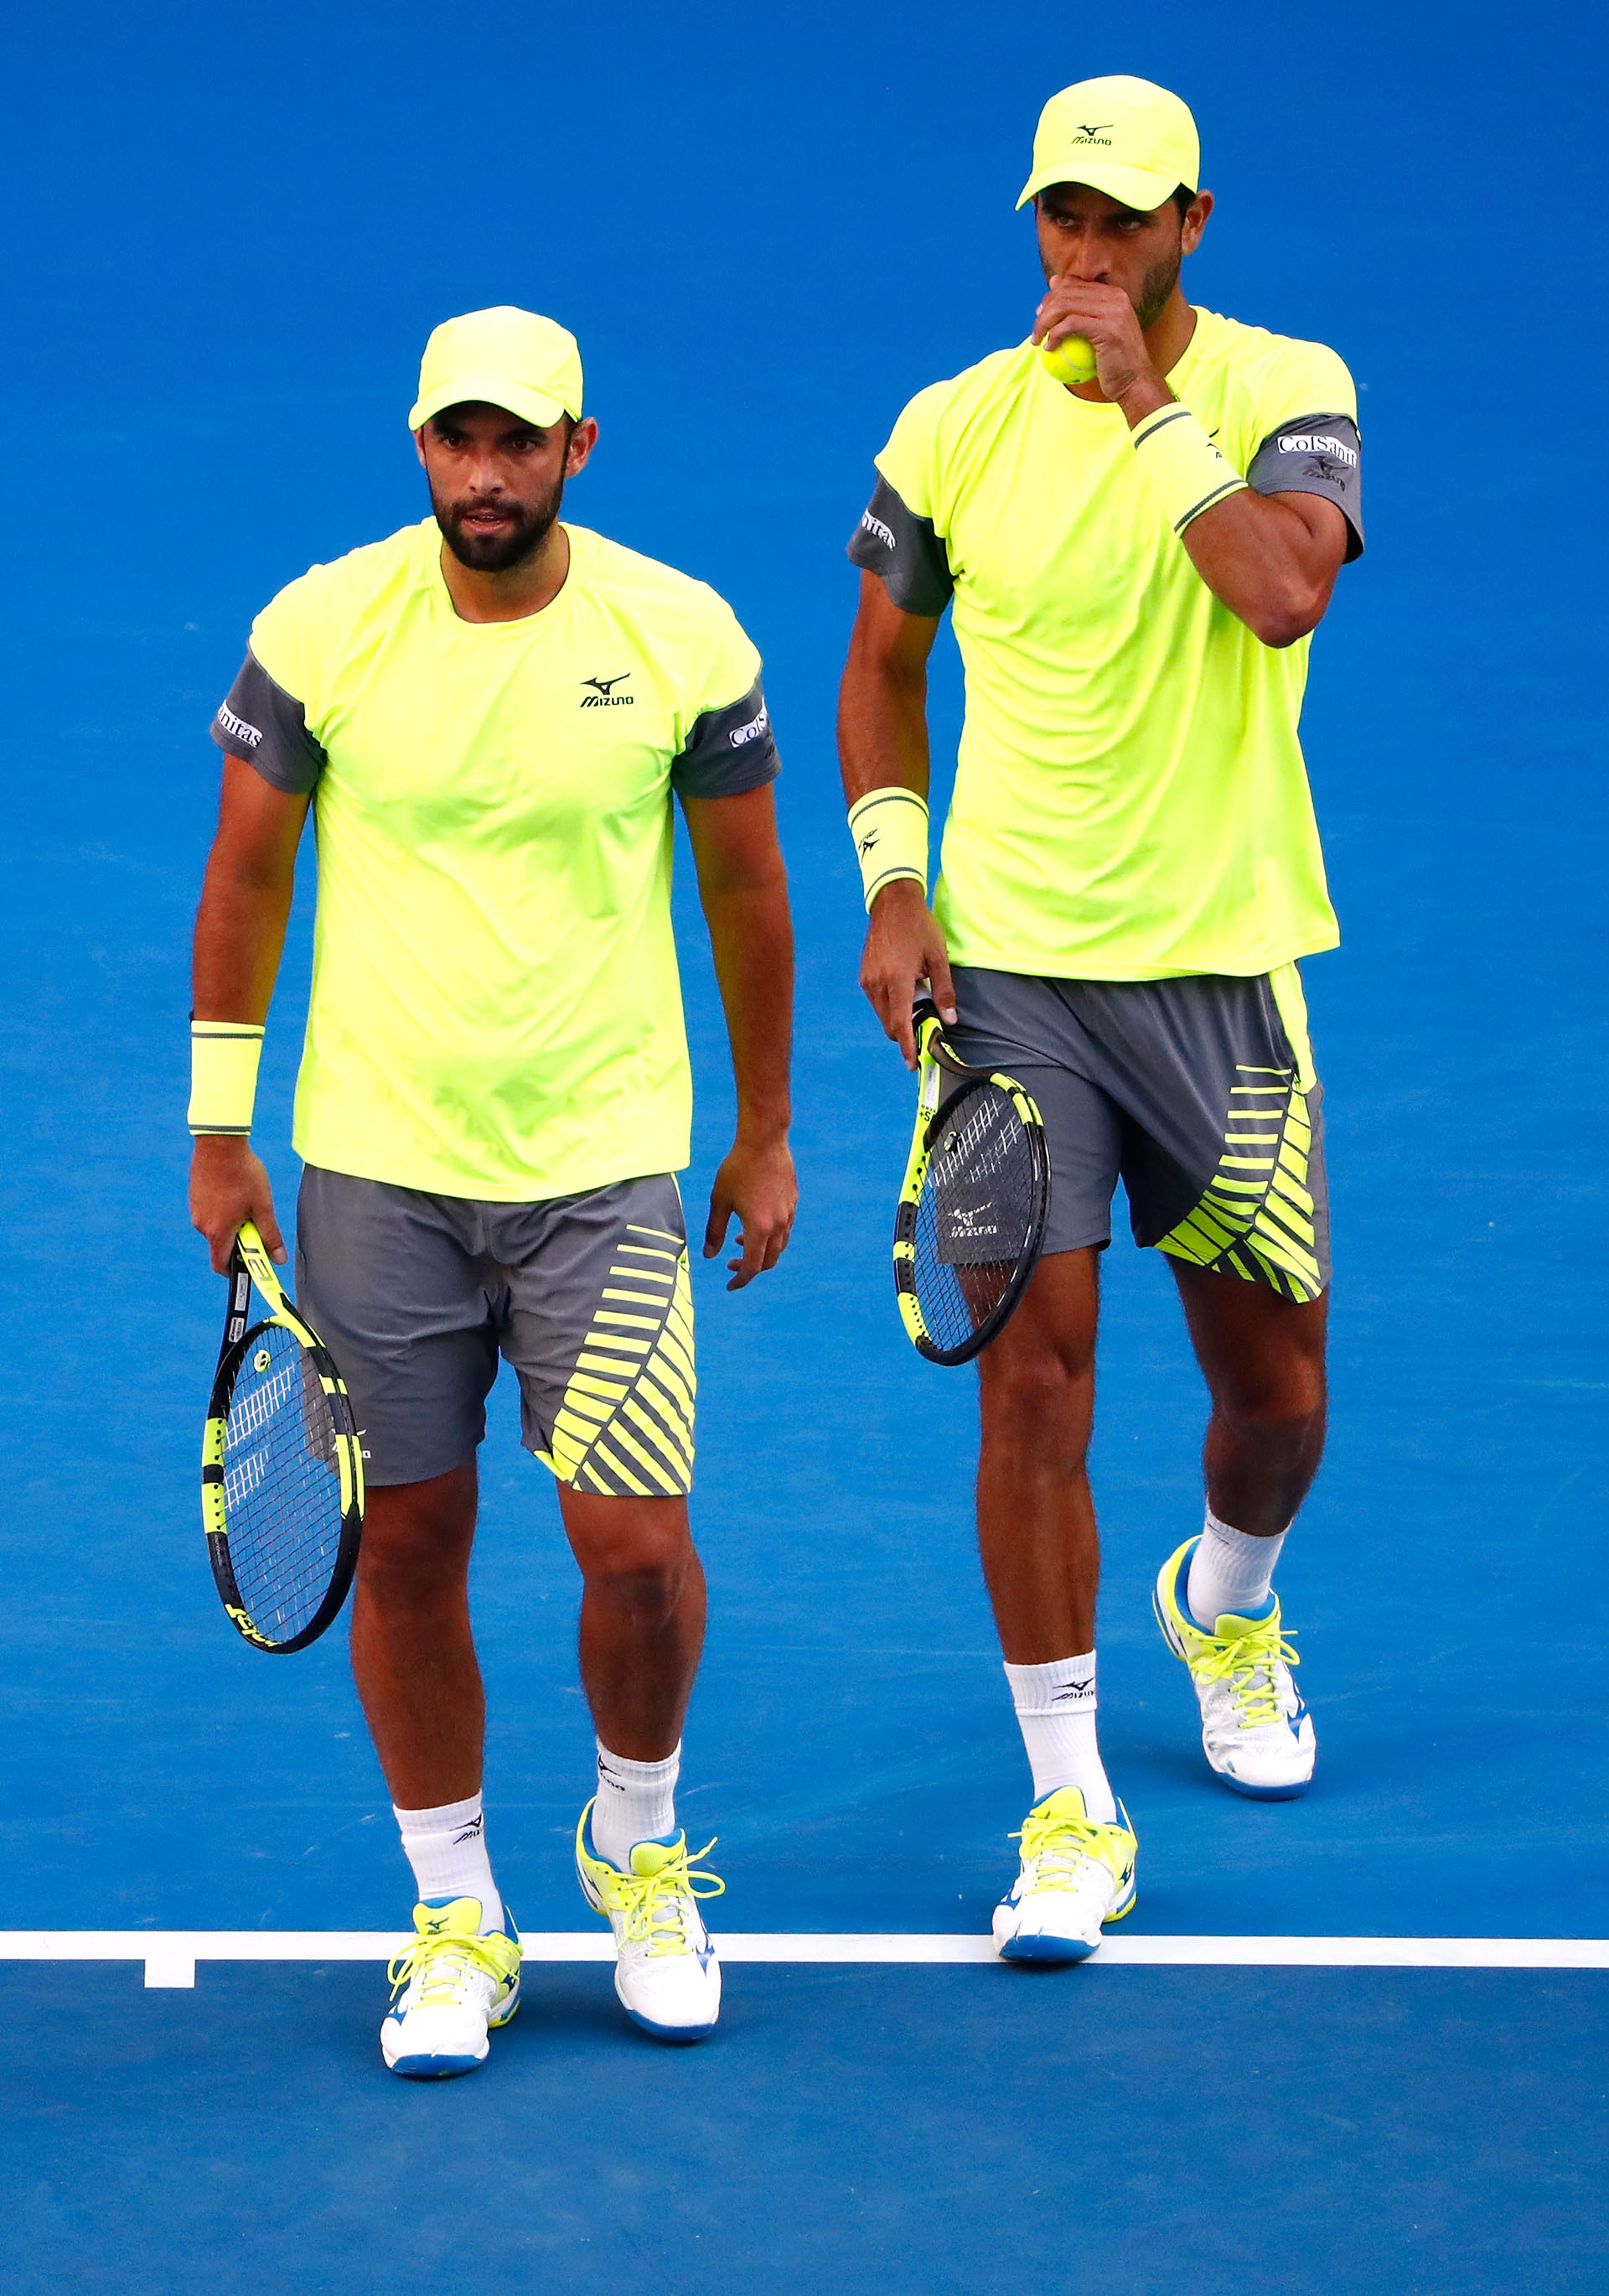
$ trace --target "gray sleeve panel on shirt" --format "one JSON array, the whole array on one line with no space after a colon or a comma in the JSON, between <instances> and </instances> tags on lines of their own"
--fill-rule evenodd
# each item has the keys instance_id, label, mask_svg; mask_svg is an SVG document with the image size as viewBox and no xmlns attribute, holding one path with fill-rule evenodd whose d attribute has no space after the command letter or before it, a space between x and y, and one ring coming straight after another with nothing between
<instances>
[{"instance_id":1,"label":"gray sleeve panel on shirt","mask_svg":"<svg viewBox=\"0 0 1609 2296\"><path fill-rule=\"evenodd\" d=\"M1361 554L1364 545L1360 504L1360 457L1359 431L1349 416L1315 414L1297 418L1282 424L1260 445L1247 474L1248 486L1261 493L1311 492L1335 503L1346 517L1351 532L1346 563Z\"/></svg>"},{"instance_id":2,"label":"gray sleeve panel on shirt","mask_svg":"<svg viewBox=\"0 0 1609 2296\"><path fill-rule=\"evenodd\" d=\"M774 780L781 770L761 684L758 678L745 695L726 708L702 712L690 727L685 745L670 764L672 788L682 798L710 799L743 794Z\"/></svg>"},{"instance_id":3,"label":"gray sleeve panel on shirt","mask_svg":"<svg viewBox=\"0 0 1609 2296\"><path fill-rule=\"evenodd\" d=\"M305 706L274 681L249 652L211 727L212 741L225 752L245 758L270 785L293 796L311 794L327 761L325 751L306 731Z\"/></svg>"},{"instance_id":4,"label":"gray sleeve panel on shirt","mask_svg":"<svg viewBox=\"0 0 1609 2296\"><path fill-rule=\"evenodd\" d=\"M882 578L892 603L902 611L921 617L940 618L951 602L955 586L943 541L937 536L932 521L911 512L886 480L879 475L873 496L846 548L851 561Z\"/></svg>"}]
</instances>

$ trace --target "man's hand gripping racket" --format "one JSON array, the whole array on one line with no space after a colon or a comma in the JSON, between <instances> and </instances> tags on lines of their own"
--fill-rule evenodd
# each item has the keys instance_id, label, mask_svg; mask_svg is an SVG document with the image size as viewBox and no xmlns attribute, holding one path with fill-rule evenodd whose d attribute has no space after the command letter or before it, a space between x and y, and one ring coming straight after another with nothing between
<instances>
[{"instance_id":1,"label":"man's hand gripping racket","mask_svg":"<svg viewBox=\"0 0 1609 2296\"><path fill-rule=\"evenodd\" d=\"M343 1605L355 1566L364 1511L362 1452L347 1390L330 1353L287 1296L256 1226L248 1220L241 1226L230 1263L228 1314L204 1432L201 1478L202 1512L212 1570L225 1611L248 1644L269 1653L288 1653L308 1646L333 1621ZM253 1282L270 1311L264 1319L249 1324Z\"/></svg>"},{"instance_id":2,"label":"man's hand gripping racket","mask_svg":"<svg viewBox=\"0 0 1609 2296\"><path fill-rule=\"evenodd\" d=\"M1017 1308L1041 1251L1050 1201L1050 1167L1042 1119L1031 1096L1009 1075L972 1068L954 1053L932 998L919 996L911 1023L919 1061L919 1095L915 1130L895 1221L894 1259L896 1296L907 1334L927 1359L948 1365L968 1362L997 1334Z\"/></svg>"}]
</instances>

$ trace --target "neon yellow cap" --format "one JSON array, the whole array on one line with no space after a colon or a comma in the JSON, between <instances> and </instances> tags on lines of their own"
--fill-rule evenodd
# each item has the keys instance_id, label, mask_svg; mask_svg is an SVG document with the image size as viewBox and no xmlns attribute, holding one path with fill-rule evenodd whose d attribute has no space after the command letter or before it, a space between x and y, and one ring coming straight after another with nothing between
<instances>
[{"instance_id":1,"label":"neon yellow cap","mask_svg":"<svg viewBox=\"0 0 1609 2296\"><path fill-rule=\"evenodd\" d=\"M583 405L583 371L576 339L554 321L514 307L501 306L454 317L437 326L429 338L421 362L418 398L407 419L414 431L445 407L468 402L482 402L502 407L543 428L554 424L564 413L579 421Z\"/></svg>"},{"instance_id":2,"label":"neon yellow cap","mask_svg":"<svg viewBox=\"0 0 1609 2296\"><path fill-rule=\"evenodd\" d=\"M1200 169L1199 137L1192 114L1180 98L1145 79L1120 75L1088 79L1060 91L1045 104L1034 136L1032 172L1017 204L1019 208L1049 185L1064 182L1084 184L1143 213L1160 208L1180 184L1198 190Z\"/></svg>"}]
</instances>

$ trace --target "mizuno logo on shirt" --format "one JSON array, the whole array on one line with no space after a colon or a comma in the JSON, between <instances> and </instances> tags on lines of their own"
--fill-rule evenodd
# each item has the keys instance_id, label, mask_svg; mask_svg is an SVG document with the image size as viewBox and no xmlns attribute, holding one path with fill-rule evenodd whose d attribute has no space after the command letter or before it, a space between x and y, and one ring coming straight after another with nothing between
<instances>
[{"instance_id":1,"label":"mizuno logo on shirt","mask_svg":"<svg viewBox=\"0 0 1609 2296\"><path fill-rule=\"evenodd\" d=\"M886 523L877 518L870 510L862 512L860 523L862 528L883 544L891 552L897 551L897 542L894 532Z\"/></svg>"},{"instance_id":2,"label":"mizuno logo on shirt","mask_svg":"<svg viewBox=\"0 0 1609 2296\"><path fill-rule=\"evenodd\" d=\"M1337 439L1327 434L1303 433L1299 434L1281 434L1278 439L1278 449L1281 454L1311 453L1332 455L1349 467L1357 464L1359 455Z\"/></svg>"},{"instance_id":3,"label":"mizuno logo on shirt","mask_svg":"<svg viewBox=\"0 0 1609 2296\"><path fill-rule=\"evenodd\" d=\"M729 734L730 744L736 750L758 738L766 732L769 723L768 711L763 707L757 716Z\"/></svg>"},{"instance_id":4,"label":"mizuno logo on shirt","mask_svg":"<svg viewBox=\"0 0 1609 2296\"><path fill-rule=\"evenodd\" d=\"M583 693L581 707L619 706L634 704L634 696L617 694L612 689L631 675L628 671L607 679L589 678L582 681L584 685L592 690Z\"/></svg>"},{"instance_id":5,"label":"mizuno logo on shirt","mask_svg":"<svg viewBox=\"0 0 1609 2296\"><path fill-rule=\"evenodd\" d=\"M237 717L225 702L217 711L217 722L228 734L254 749L264 738L262 730Z\"/></svg>"}]
</instances>

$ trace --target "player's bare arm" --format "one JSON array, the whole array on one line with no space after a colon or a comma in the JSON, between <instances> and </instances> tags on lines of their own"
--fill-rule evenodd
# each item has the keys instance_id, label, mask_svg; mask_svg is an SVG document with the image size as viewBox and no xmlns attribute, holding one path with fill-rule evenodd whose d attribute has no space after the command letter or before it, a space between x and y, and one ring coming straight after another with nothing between
<instances>
[{"instance_id":1,"label":"player's bare arm","mask_svg":"<svg viewBox=\"0 0 1609 2296\"><path fill-rule=\"evenodd\" d=\"M295 857L308 808L308 799L275 790L242 758L225 757L219 820L204 880L194 936L192 988L194 1018L260 1024L265 1020L282 949L294 883ZM201 1134L193 1142L190 1189L192 1223L208 1241L213 1269L225 1273L241 1221L253 1220L276 1263L288 1259L265 1168L244 1136Z\"/></svg>"},{"instance_id":2,"label":"player's bare arm","mask_svg":"<svg viewBox=\"0 0 1609 2296\"><path fill-rule=\"evenodd\" d=\"M1084 336L1097 353L1097 377L1080 394L1119 405L1131 430L1175 399L1165 375L1188 346L1195 318L1178 282L1177 263L1197 246L1213 203L1210 193L1198 193L1182 215L1173 201L1143 215L1085 185L1050 186L1037 201L1040 250L1049 284L1035 316L1033 340L1053 346L1071 336ZM1311 494L1261 494L1248 488L1236 493L1191 521L1181 539L1204 582L1265 644L1280 649L1310 634L1325 613L1350 541L1346 517L1334 504Z\"/></svg>"},{"instance_id":3,"label":"player's bare arm","mask_svg":"<svg viewBox=\"0 0 1609 2296\"><path fill-rule=\"evenodd\" d=\"M930 776L927 709L927 663L938 629L938 619L906 612L893 603L882 580L862 570L858 610L840 691L838 725L840 764L846 802L853 805L872 789L903 786L926 799ZM916 983L926 979L943 1017L954 1021L953 996L943 935L916 879L904 877L880 890L872 904L862 962L861 985L889 1037L899 1045L909 1068L917 1065L911 1016Z\"/></svg>"},{"instance_id":4,"label":"player's bare arm","mask_svg":"<svg viewBox=\"0 0 1609 2296\"><path fill-rule=\"evenodd\" d=\"M740 1257L730 1261L730 1290L739 1289L776 1265L788 1241L796 1207L797 1185L788 1142L793 953L785 867L778 840L772 789L769 783L736 796L683 800L729 1037L738 1097L737 1136L714 1181L703 1250L706 1259L717 1256L736 1218Z\"/></svg>"}]
</instances>

